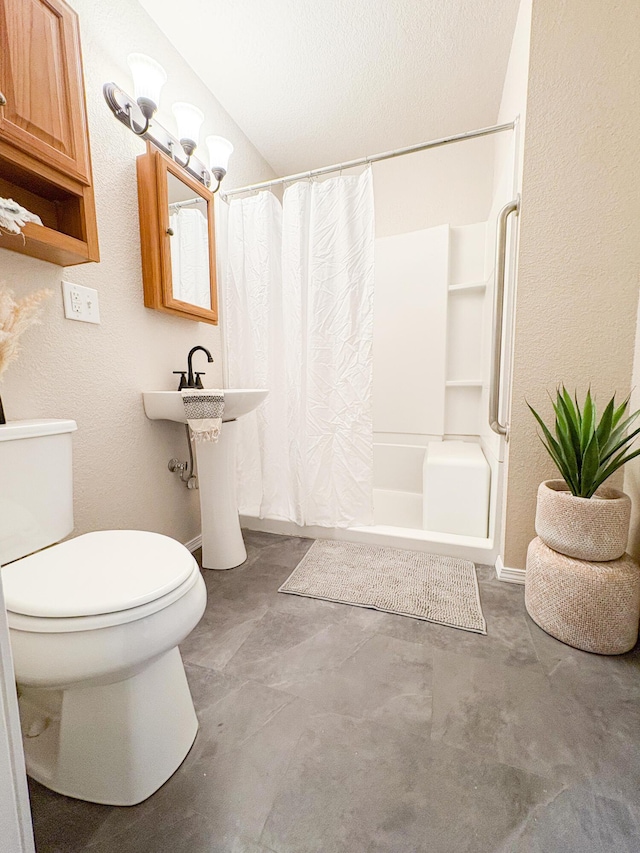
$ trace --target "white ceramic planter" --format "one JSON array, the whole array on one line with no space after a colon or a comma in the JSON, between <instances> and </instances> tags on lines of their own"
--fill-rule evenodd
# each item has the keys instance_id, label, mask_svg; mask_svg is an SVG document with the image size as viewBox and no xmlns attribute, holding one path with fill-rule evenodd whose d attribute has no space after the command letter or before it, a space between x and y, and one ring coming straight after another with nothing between
<instances>
[{"instance_id":1,"label":"white ceramic planter","mask_svg":"<svg viewBox=\"0 0 640 853\"><path fill-rule=\"evenodd\" d=\"M623 654L633 648L637 640L640 608L640 568L630 556L625 554L619 559L603 562L591 562L567 557L546 546L538 537L530 543L527 556L525 584L525 606L532 619L547 633L565 643L588 652L609 655Z\"/></svg>"},{"instance_id":2,"label":"white ceramic planter","mask_svg":"<svg viewBox=\"0 0 640 853\"><path fill-rule=\"evenodd\" d=\"M619 559L626 550L631 510L631 499L619 490L605 486L600 487L594 496L590 499L573 496L563 480L550 480L539 484L535 528L541 540L550 548L569 557L594 562L603 562Z\"/></svg>"}]
</instances>

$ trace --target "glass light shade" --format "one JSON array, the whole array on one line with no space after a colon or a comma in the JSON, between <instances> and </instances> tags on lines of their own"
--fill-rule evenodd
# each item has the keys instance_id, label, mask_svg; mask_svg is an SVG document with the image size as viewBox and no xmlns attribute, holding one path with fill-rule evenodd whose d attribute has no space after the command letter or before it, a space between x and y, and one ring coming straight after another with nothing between
<instances>
[{"instance_id":1,"label":"glass light shade","mask_svg":"<svg viewBox=\"0 0 640 853\"><path fill-rule=\"evenodd\" d=\"M226 173L229 159L234 149L232 144L224 138L219 136L207 136L206 142L209 152L210 168L212 172L220 170Z\"/></svg>"},{"instance_id":2,"label":"glass light shade","mask_svg":"<svg viewBox=\"0 0 640 853\"><path fill-rule=\"evenodd\" d=\"M173 104L172 109L177 125L179 140L186 139L193 141L197 147L200 128L204 120L204 114L197 107L185 102L178 102Z\"/></svg>"},{"instance_id":3,"label":"glass light shade","mask_svg":"<svg viewBox=\"0 0 640 853\"><path fill-rule=\"evenodd\" d=\"M139 53L133 53L128 56L127 60L133 77L136 101L141 98L151 101L158 108L161 90L168 77L162 66L150 57Z\"/></svg>"}]
</instances>

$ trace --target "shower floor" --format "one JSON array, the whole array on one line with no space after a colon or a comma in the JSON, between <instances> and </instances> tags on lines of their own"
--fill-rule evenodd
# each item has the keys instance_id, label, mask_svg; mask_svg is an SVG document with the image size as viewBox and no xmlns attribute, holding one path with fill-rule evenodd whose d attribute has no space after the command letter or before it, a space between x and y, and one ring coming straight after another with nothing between
<instances>
[{"instance_id":1,"label":"shower floor","mask_svg":"<svg viewBox=\"0 0 640 853\"><path fill-rule=\"evenodd\" d=\"M416 529L422 529L423 517L423 499L422 494L406 491L399 491L387 489L374 489L373 493L374 511L374 519L375 525L389 525L403 528Z\"/></svg>"}]
</instances>

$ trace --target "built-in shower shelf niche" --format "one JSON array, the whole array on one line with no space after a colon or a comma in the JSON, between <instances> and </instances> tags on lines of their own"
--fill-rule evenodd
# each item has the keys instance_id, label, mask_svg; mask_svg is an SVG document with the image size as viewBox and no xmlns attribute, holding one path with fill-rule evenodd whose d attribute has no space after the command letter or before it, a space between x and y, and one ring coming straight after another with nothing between
<instances>
[{"instance_id":1,"label":"built-in shower shelf niche","mask_svg":"<svg viewBox=\"0 0 640 853\"><path fill-rule=\"evenodd\" d=\"M482 384L466 385L454 384L446 386L445 425L446 434L451 437L470 436L481 436Z\"/></svg>"},{"instance_id":2,"label":"built-in shower shelf niche","mask_svg":"<svg viewBox=\"0 0 640 853\"><path fill-rule=\"evenodd\" d=\"M484 289L449 292L447 310L447 345L446 382L455 381L464 381L481 377L483 308L485 297Z\"/></svg>"},{"instance_id":3,"label":"built-in shower shelf niche","mask_svg":"<svg viewBox=\"0 0 640 853\"><path fill-rule=\"evenodd\" d=\"M486 281L478 281L455 284L449 284L448 289L449 293L472 291L484 291L487 285Z\"/></svg>"},{"instance_id":4,"label":"built-in shower shelf niche","mask_svg":"<svg viewBox=\"0 0 640 853\"><path fill-rule=\"evenodd\" d=\"M487 293L486 253L487 223L477 224L451 228L447 316L447 356L445 390L445 431L451 435L480 435L481 431L483 342L483 318Z\"/></svg>"}]
</instances>

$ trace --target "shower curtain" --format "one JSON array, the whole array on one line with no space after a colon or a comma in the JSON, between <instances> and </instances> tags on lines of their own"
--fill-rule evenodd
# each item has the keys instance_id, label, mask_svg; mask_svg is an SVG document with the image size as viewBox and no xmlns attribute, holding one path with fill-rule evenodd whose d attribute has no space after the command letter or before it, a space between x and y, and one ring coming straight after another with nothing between
<instances>
[{"instance_id":1,"label":"shower curtain","mask_svg":"<svg viewBox=\"0 0 640 853\"><path fill-rule=\"evenodd\" d=\"M301 525L340 527L372 524L372 357L374 270L374 218L371 168L358 177L337 177L321 183L300 182L285 189L282 205L270 191L231 201L228 209L226 261L223 265L223 299L229 387L268 387L269 397L256 413L239 421L238 463L239 503L240 513L293 521Z\"/></svg>"}]
</instances>

